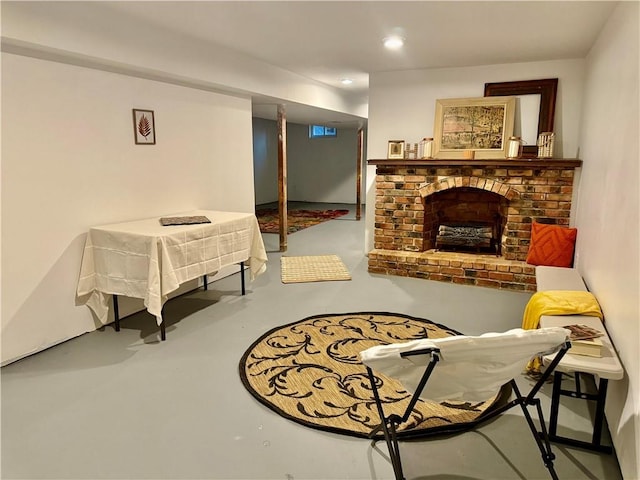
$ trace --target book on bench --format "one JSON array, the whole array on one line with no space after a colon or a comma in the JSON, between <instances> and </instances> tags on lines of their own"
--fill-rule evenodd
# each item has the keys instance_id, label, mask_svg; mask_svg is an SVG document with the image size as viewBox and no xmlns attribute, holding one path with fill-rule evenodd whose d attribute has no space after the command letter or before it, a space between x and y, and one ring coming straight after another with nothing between
<instances>
[{"instance_id":1,"label":"book on bench","mask_svg":"<svg viewBox=\"0 0 640 480\"><path fill-rule=\"evenodd\" d=\"M564 328L571 330L570 338L572 346L568 353L578 355L582 355L594 357L602 357L602 350L603 344L599 337L603 336L604 333L587 325L579 324L565 325Z\"/></svg>"},{"instance_id":2,"label":"book on bench","mask_svg":"<svg viewBox=\"0 0 640 480\"><path fill-rule=\"evenodd\" d=\"M602 341L598 338L592 338L594 339L581 340L577 340L571 341L571 347L568 351L568 353L579 355L589 356L594 357L602 357L602 351L603 345Z\"/></svg>"}]
</instances>

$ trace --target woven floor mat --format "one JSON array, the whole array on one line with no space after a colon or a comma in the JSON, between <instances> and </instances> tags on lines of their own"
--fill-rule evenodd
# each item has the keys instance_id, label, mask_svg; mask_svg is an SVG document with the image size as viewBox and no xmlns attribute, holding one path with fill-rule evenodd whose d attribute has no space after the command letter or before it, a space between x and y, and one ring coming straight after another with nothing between
<instances>
[{"instance_id":1,"label":"woven floor mat","mask_svg":"<svg viewBox=\"0 0 640 480\"><path fill-rule=\"evenodd\" d=\"M281 275L282 283L297 283L327 281L336 281L351 280L351 276L347 268L337 255L323 255L319 256L303 256L281 257Z\"/></svg>"}]
</instances>

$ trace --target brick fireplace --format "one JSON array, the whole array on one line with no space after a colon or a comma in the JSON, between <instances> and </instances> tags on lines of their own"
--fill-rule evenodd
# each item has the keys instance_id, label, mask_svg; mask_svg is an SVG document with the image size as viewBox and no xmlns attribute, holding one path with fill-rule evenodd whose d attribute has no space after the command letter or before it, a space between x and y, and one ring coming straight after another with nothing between
<instances>
[{"instance_id":1,"label":"brick fireplace","mask_svg":"<svg viewBox=\"0 0 640 480\"><path fill-rule=\"evenodd\" d=\"M376 165L376 187L374 249L369 254L369 272L414 277L472 285L524 291L535 291L534 267L525 263L529 245L532 221L569 226L575 169L581 166L581 160L551 159L520 159L513 160L369 160L369 164ZM494 245L490 250L474 251L436 249L436 239L438 228L444 221L456 224L479 223L495 226Z\"/></svg>"}]
</instances>

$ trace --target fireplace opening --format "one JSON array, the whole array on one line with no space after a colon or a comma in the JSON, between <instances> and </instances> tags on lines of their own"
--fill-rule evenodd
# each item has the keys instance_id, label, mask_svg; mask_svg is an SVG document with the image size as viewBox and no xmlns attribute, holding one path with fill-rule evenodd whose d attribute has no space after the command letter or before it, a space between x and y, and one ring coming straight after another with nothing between
<instances>
[{"instance_id":1,"label":"fireplace opening","mask_svg":"<svg viewBox=\"0 0 640 480\"><path fill-rule=\"evenodd\" d=\"M423 235L424 249L447 250L460 250L476 253L490 253L500 257L502 249L502 240L509 201L504 197L495 193L471 187L459 187L440 192L436 192L424 198L425 209Z\"/></svg>"}]
</instances>

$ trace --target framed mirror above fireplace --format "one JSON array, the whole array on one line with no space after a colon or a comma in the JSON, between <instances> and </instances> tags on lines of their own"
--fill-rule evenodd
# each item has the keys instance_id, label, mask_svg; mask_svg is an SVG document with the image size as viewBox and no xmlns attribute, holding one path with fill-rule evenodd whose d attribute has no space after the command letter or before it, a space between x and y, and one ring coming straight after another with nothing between
<instances>
[{"instance_id":1,"label":"framed mirror above fireplace","mask_svg":"<svg viewBox=\"0 0 640 480\"><path fill-rule=\"evenodd\" d=\"M558 82L557 78L548 79L502 82L485 83L484 97L501 96L514 96L519 97L516 114L516 130L520 127L537 123L537 132L534 139L529 139L523 147L523 158L536 158L538 151L536 143L538 135L543 132L554 132L554 126L555 108ZM537 112L528 106L540 104ZM524 137L523 131L517 131L513 134Z\"/></svg>"}]
</instances>

